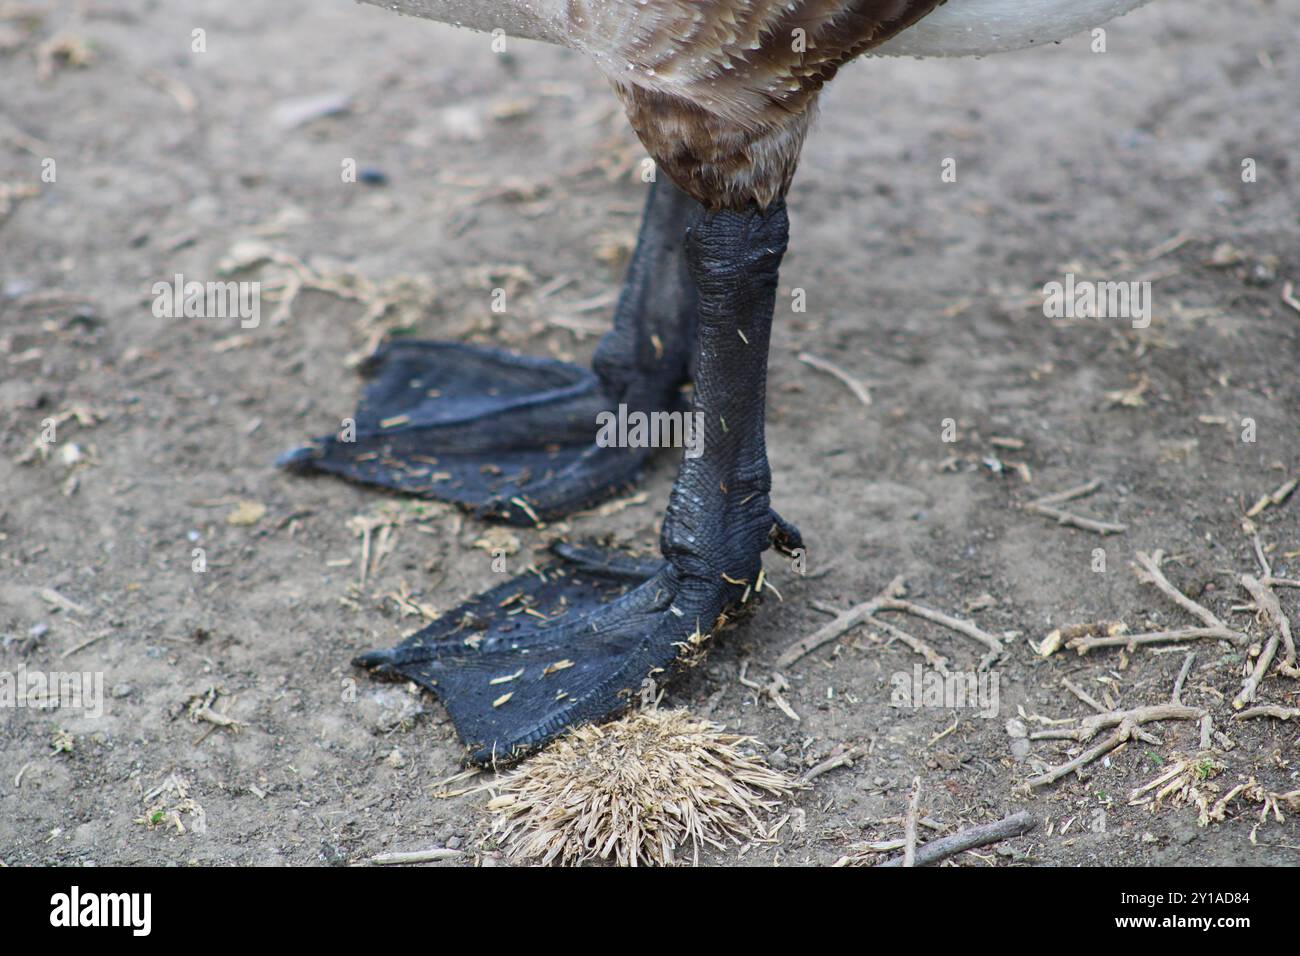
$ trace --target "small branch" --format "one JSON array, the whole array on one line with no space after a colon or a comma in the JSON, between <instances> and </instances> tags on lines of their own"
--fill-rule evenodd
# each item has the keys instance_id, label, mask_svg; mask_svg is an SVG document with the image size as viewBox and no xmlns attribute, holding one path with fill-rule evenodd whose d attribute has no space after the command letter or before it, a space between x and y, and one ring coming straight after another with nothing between
<instances>
[{"instance_id":1,"label":"small branch","mask_svg":"<svg viewBox=\"0 0 1300 956\"><path fill-rule=\"evenodd\" d=\"M868 617L863 621L870 626L882 631L907 646L926 660L929 665L946 678L949 673L946 658L939 654L926 642L885 621L872 617Z\"/></svg>"},{"instance_id":2,"label":"small branch","mask_svg":"<svg viewBox=\"0 0 1300 956\"><path fill-rule=\"evenodd\" d=\"M1124 711L1113 711L1084 718L1081 722L1076 739L1083 743L1094 737L1101 729L1130 722L1136 727L1155 721L1188 719L1198 720L1207 712L1202 708L1194 707L1173 702L1143 706Z\"/></svg>"},{"instance_id":3,"label":"small branch","mask_svg":"<svg viewBox=\"0 0 1300 956\"><path fill-rule=\"evenodd\" d=\"M1150 555L1142 551L1137 551L1135 557L1142 570L1138 574L1139 578L1153 584L1173 602L1199 619L1209 628L1224 630L1230 630L1224 622L1219 619L1208 609L1189 598L1171 584L1159 569L1164 556L1163 550L1158 550Z\"/></svg>"},{"instance_id":4,"label":"small branch","mask_svg":"<svg viewBox=\"0 0 1300 956\"><path fill-rule=\"evenodd\" d=\"M917 820L919 813L919 804L921 792L921 781L919 776L913 779L913 789L905 821L904 838L905 842L902 866L910 868L915 866L916 856L917 828Z\"/></svg>"},{"instance_id":5,"label":"small branch","mask_svg":"<svg viewBox=\"0 0 1300 956\"><path fill-rule=\"evenodd\" d=\"M1262 581L1250 575L1239 575L1239 581L1243 588L1250 593L1256 605L1276 631L1284 652L1279 668L1287 677L1300 678L1300 669L1296 669L1296 650L1289 618L1283 610L1279 600L1269 585L1271 578L1267 577Z\"/></svg>"},{"instance_id":6,"label":"small branch","mask_svg":"<svg viewBox=\"0 0 1300 956\"><path fill-rule=\"evenodd\" d=\"M1281 297L1283 302L1299 313L1300 313L1300 299L1296 298L1294 284L1289 280L1285 282Z\"/></svg>"},{"instance_id":7,"label":"small branch","mask_svg":"<svg viewBox=\"0 0 1300 956\"><path fill-rule=\"evenodd\" d=\"M1097 701L1083 689L1078 687L1067 679L1062 679L1062 685L1081 701L1100 713L1105 713L1111 709Z\"/></svg>"},{"instance_id":8,"label":"small branch","mask_svg":"<svg viewBox=\"0 0 1300 956\"><path fill-rule=\"evenodd\" d=\"M371 858L371 862L378 865L397 865L441 861L458 858L464 855L462 850L443 848L432 848L426 850L383 853Z\"/></svg>"},{"instance_id":9,"label":"small branch","mask_svg":"<svg viewBox=\"0 0 1300 956\"><path fill-rule=\"evenodd\" d=\"M791 644L777 659L776 666L783 669L788 667L816 649L837 639L859 624L880 608L880 603L903 592L903 576L896 576L882 592L872 599L840 613L831 621L813 633Z\"/></svg>"},{"instance_id":10,"label":"small branch","mask_svg":"<svg viewBox=\"0 0 1300 956\"><path fill-rule=\"evenodd\" d=\"M1108 647L1124 647L1130 650L1141 644L1175 642L1211 638L1228 640L1240 645L1248 642L1249 638L1242 633L1225 628L1186 628L1168 631L1150 632L1132 635L1118 635L1102 637L1080 637L1069 641L1066 646L1075 650L1082 656L1094 649Z\"/></svg>"},{"instance_id":11,"label":"small branch","mask_svg":"<svg viewBox=\"0 0 1300 956\"><path fill-rule=\"evenodd\" d=\"M970 622L913 603L909 601L890 598L881 604L880 610L885 611L889 610L903 612L925 619L972 638L983 644L995 655L1001 655L1003 647L999 639L983 631Z\"/></svg>"},{"instance_id":12,"label":"small branch","mask_svg":"<svg viewBox=\"0 0 1300 956\"><path fill-rule=\"evenodd\" d=\"M915 866L930 865L967 850L996 843L1022 835L1037 826L1037 820L1027 811L1023 811L996 822L972 827L929 842L916 849L914 861ZM904 865L904 858L899 856L876 865L883 867L896 867Z\"/></svg>"},{"instance_id":13,"label":"small branch","mask_svg":"<svg viewBox=\"0 0 1300 956\"><path fill-rule=\"evenodd\" d=\"M1268 704L1258 706L1241 711L1235 715L1235 719L1251 719L1263 717L1270 717L1282 720L1287 720L1295 718L1300 719L1300 708L1291 708Z\"/></svg>"},{"instance_id":14,"label":"small branch","mask_svg":"<svg viewBox=\"0 0 1300 956\"><path fill-rule=\"evenodd\" d=\"M1029 779L1028 786L1034 788L1050 784L1098 759L1123 743L1139 735L1141 724L1164 720L1185 719L1200 720L1207 712L1202 709L1171 702L1163 704L1145 706L1123 711L1112 711L1093 715L1082 720L1079 727L1072 731L1053 731L1050 736L1067 738L1082 742L1090 741L1101 729L1117 725L1115 732L1068 762Z\"/></svg>"},{"instance_id":15,"label":"small branch","mask_svg":"<svg viewBox=\"0 0 1300 956\"><path fill-rule=\"evenodd\" d=\"M990 650L979 666L984 670L1004 652L1003 645L998 638L985 632L971 622L902 599L904 579L899 575L878 595L846 611L838 612L835 618L812 634L793 643L778 657L776 667L785 669L812 651L836 639L860 624L868 624L905 644L943 674L947 675L947 661L925 642L876 617L878 613L891 611L908 614L937 624L978 641Z\"/></svg>"},{"instance_id":16,"label":"small branch","mask_svg":"<svg viewBox=\"0 0 1300 956\"><path fill-rule=\"evenodd\" d=\"M1063 502L1087 496L1097 490L1101 485L1100 479L1094 479L1084 484L1061 492L1044 496L1028 503L1023 507L1026 511L1052 518L1062 525L1071 526L1103 535L1121 533L1127 531L1127 525L1115 523L1102 522L1076 515L1054 506Z\"/></svg>"},{"instance_id":17,"label":"small branch","mask_svg":"<svg viewBox=\"0 0 1300 956\"><path fill-rule=\"evenodd\" d=\"M848 387L863 405L868 407L872 405L872 400L869 390L864 383L828 361L806 352L798 354L798 360L813 368L832 376Z\"/></svg>"},{"instance_id":18,"label":"small branch","mask_svg":"<svg viewBox=\"0 0 1300 956\"><path fill-rule=\"evenodd\" d=\"M801 783L806 784L826 773L842 766L851 765L853 757L857 754L853 748L842 750L838 748L831 756L809 769L799 778Z\"/></svg>"},{"instance_id":19,"label":"small branch","mask_svg":"<svg viewBox=\"0 0 1300 956\"><path fill-rule=\"evenodd\" d=\"M1181 693L1185 682L1195 658L1195 652L1189 652L1186 657L1175 683L1171 697L1171 701L1175 704L1181 704Z\"/></svg>"}]
</instances>

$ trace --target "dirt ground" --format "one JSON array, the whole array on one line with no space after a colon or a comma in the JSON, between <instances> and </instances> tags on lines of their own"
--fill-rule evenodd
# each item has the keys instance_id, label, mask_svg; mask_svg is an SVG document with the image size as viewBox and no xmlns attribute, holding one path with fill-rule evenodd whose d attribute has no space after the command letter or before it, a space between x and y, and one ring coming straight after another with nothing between
<instances>
[{"instance_id":1,"label":"dirt ground","mask_svg":"<svg viewBox=\"0 0 1300 956\"><path fill-rule=\"evenodd\" d=\"M1088 38L978 61L877 60L855 64L830 88L790 200L792 234L773 337L768 413L775 505L810 542L806 576L769 555L768 574L784 596L717 641L706 663L670 688L666 700L754 736L776 765L797 773L849 748L853 762L817 776L773 841L705 856L717 864L832 864L864 841L898 839L915 776L931 834L1029 808L1042 822L1034 834L959 859L962 865L1297 864L1300 808L1260 811L1300 787L1300 720L1234 719L1233 699L1275 624L1254 612L1236 574L1258 575L1252 524L1278 578L1300 578L1300 492L1244 517L1257 501L1300 474L1300 292L1284 298L1300 267L1295 110L1300 82L1300 2L1157 2L1107 27L1105 53ZM153 0L0 4L0 672L85 671L104 675L104 715L24 707L0 713L0 862L7 864L354 864L391 849L463 848L462 865L501 859L482 837L484 794L441 796L462 755L441 705L404 685L378 682L348 665L356 651L394 644L432 614L500 581L480 541L488 528L448 508L274 469L275 456L351 413L360 383L350 363L388 333L461 339L586 361L609 312L643 201L642 153L597 72L576 54L519 41L498 55L487 38L336 0L159 3ZM782 651L844 609L876 594L900 574L912 599L1006 637L995 718L945 706L891 707L892 679L923 661L882 628L860 627L780 670L792 718L740 679L766 684ZM1029 791L1025 781L1100 742L1025 738L1094 712L1065 682L1109 709L1168 702L1188 650L1196 651L1181 701L1212 716L1212 749L1202 754L1197 720L1163 720L1077 774ZM1039 655L1035 649L1058 626L1122 621L1132 633L1201 625L1133 572L1135 554L1159 549L1172 585L1250 638ZM240 277L264 282L262 323L155 317L153 285L256 260ZM649 548L677 462L666 452L630 504L541 530L517 530L516 572L554 535L601 536ZM1044 317L1042 285L1067 275L1104 281L1151 281L1153 320ZM1128 529L1105 537L1027 511L1028 501L1097 478L1100 489L1063 507ZM912 616L887 617L969 672L985 652L975 641ZM1194 790L1135 805L1130 794L1186 759ZM1300 707L1300 683L1269 668L1258 702ZM871 406L799 355L815 355L870 385ZM1251 782L1203 827L1197 809ZM1300 590L1276 588L1282 609L1300 624ZM194 719L205 703L237 727ZM492 312L491 289L507 288L509 311ZM363 584L361 528L373 528ZM363 174L342 182L348 158Z\"/></svg>"}]
</instances>

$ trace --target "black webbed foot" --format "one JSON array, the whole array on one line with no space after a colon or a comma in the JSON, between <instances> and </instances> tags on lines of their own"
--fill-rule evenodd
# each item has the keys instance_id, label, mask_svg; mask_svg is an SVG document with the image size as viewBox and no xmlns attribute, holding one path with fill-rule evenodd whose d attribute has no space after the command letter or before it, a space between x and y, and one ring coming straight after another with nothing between
<instances>
[{"instance_id":1,"label":"black webbed foot","mask_svg":"<svg viewBox=\"0 0 1300 956\"><path fill-rule=\"evenodd\" d=\"M649 457L650 448L600 448L593 443L596 416L611 405L594 373L556 361L454 343L397 342L376 353L362 370L371 378L355 414L354 433L327 437L281 456L278 465L302 472L318 471L461 505L482 516L527 526L588 507L634 484Z\"/></svg>"},{"instance_id":2,"label":"black webbed foot","mask_svg":"<svg viewBox=\"0 0 1300 956\"><path fill-rule=\"evenodd\" d=\"M728 613L763 591L762 552L771 544L788 553L803 546L798 531L770 508L770 474L764 444L764 407L767 353L778 266L785 247L787 227L783 203L769 210L701 215L692 226L686 252L699 293L698 354L694 408L704 429L703 455L685 457L664 518L661 545L664 560L647 562L571 545L561 546L560 562L502 584L454 610L392 650L362 654L355 663L415 679L442 699L475 763L509 762L576 724L609 719L636 701L647 677L663 683L683 660L693 658Z\"/></svg>"},{"instance_id":3,"label":"black webbed foot","mask_svg":"<svg viewBox=\"0 0 1300 956\"><path fill-rule=\"evenodd\" d=\"M602 340L593 362L594 372L561 362L456 343L395 342L376 354L364 370L370 379L352 426L280 457L279 465L301 472L321 472L458 504L481 516L527 526L584 509L631 487L639 478L654 449L646 447L603 447L597 444L598 415L622 406L648 414L685 407L679 391L689 377L696 300L681 250L691 201L668 183L652 187L640 235L610 333Z\"/></svg>"}]
</instances>

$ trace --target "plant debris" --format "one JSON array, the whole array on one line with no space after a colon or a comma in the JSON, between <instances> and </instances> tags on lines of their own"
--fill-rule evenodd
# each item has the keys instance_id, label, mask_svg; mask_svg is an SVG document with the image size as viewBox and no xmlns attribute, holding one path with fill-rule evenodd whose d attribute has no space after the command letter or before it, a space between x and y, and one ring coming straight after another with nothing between
<instances>
[{"instance_id":1,"label":"plant debris","mask_svg":"<svg viewBox=\"0 0 1300 956\"><path fill-rule=\"evenodd\" d=\"M753 739L725 732L721 726L679 710L650 710L631 715L604 726L580 726L489 787L499 793L486 807L494 816L492 828L513 862L570 865L605 859L626 866L675 864L680 848L690 843L695 864L704 845L723 850L726 839L738 844L771 839L762 819L800 785L743 750Z\"/></svg>"}]
</instances>

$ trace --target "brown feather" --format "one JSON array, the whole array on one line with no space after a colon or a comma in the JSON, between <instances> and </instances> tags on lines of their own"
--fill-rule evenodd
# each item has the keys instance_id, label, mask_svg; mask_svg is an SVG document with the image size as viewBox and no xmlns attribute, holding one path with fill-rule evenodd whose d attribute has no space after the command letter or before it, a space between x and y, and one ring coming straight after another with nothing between
<instances>
[{"instance_id":1,"label":"brown feather","mask_svg":"<svg viewBox=\"0 0 1300 956\"><path fill-rule=\"evenodd\" d=\"M625 105L631 123L654 159L680 187L710 208L740 208L752 203L765 207L788 190L820 90L845 63L891 38L939 6L943 0L658 0L624 3L601 0L569 0L568 19L581 45L604 69Z\"/></svg>"}]
</instances>

